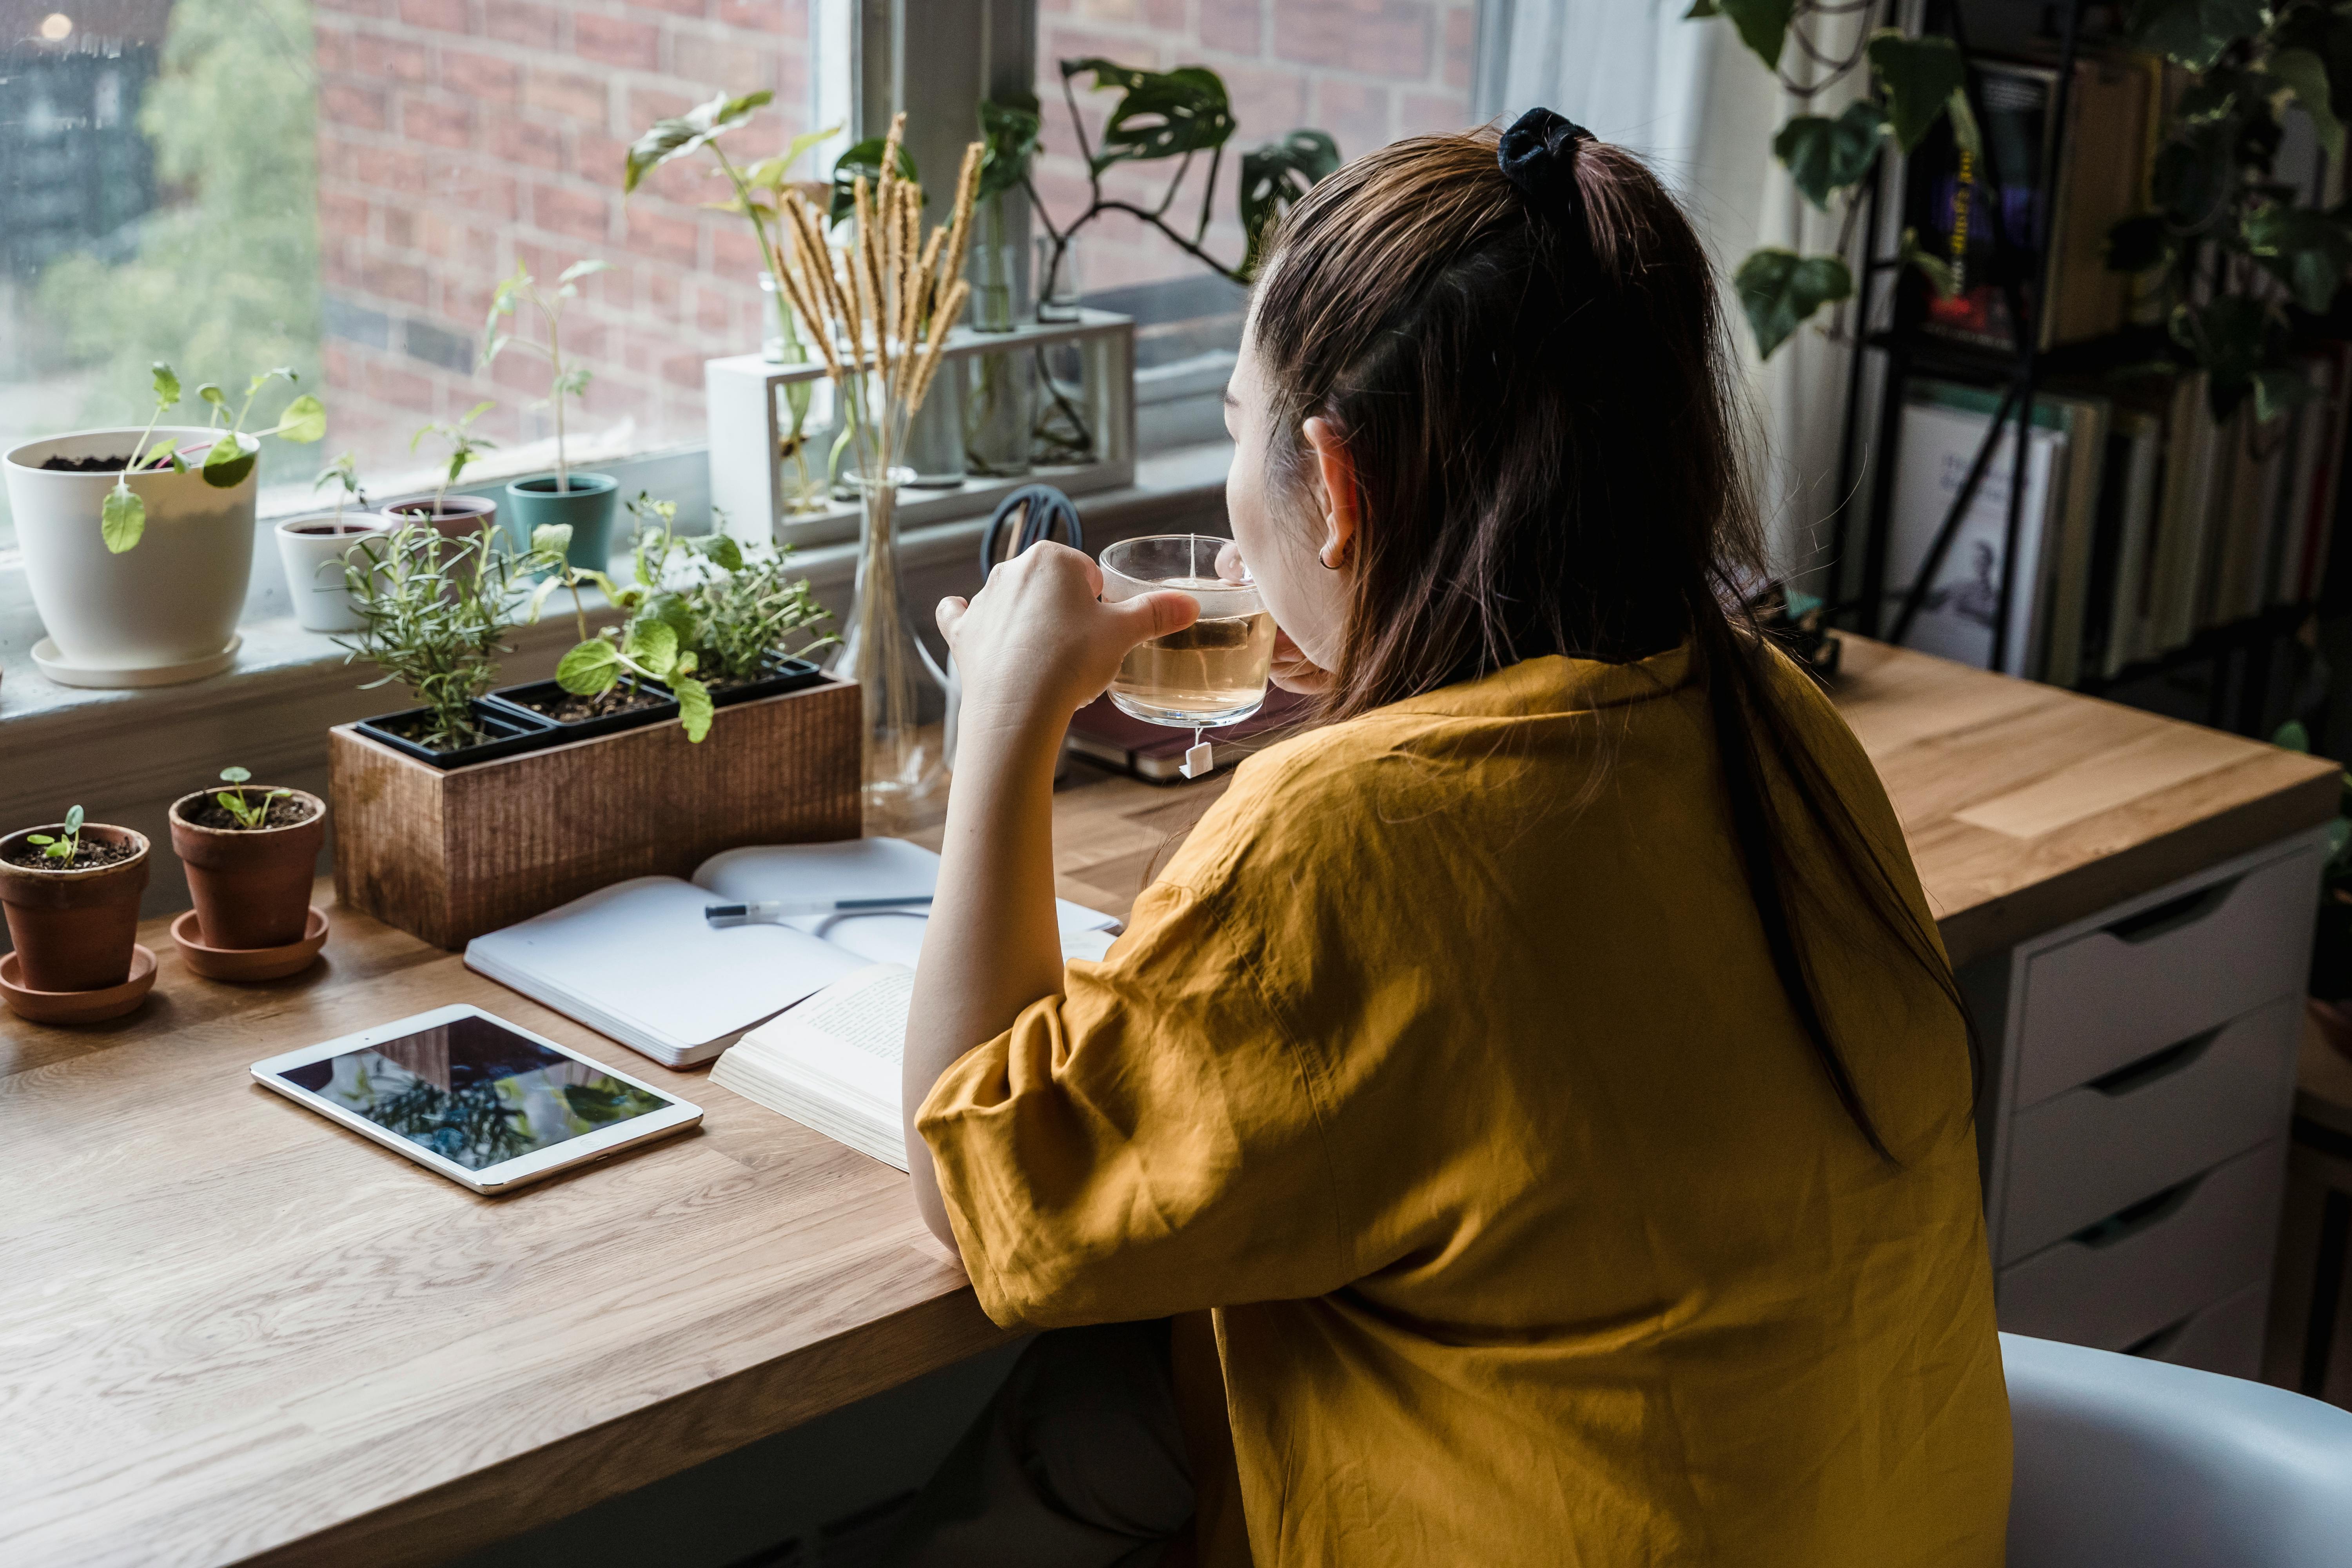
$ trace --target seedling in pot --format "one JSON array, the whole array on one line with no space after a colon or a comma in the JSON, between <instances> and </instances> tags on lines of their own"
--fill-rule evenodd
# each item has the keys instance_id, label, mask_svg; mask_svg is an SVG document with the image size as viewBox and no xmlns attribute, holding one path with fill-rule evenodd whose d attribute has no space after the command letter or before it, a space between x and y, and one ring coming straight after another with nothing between
<instances>
[{"instance_id":1,"label":"seedling in pot","mask_svg":"<svg viewBox=\"0 0 2352 1568\"><path fill-rule=\"evenodd\" d=\"M79 804L68 809L62 825L65 831L62 837L41 834L27 834L26 842L41 848L45 858L70 863L79 852L80 833L84 821L84 808Z\"/></svg>"},{"instance_id":2,"label":"seedling in pot","mask_svg":"<svg viewBox=\"0 0 2352 1568\"><path fill-rule=\"evenodd\" d=\"M358 477L354 455L347 450L320 470L314 480L313 493L331 483L338 484L340 489L334 500L333 521L340 529L341 514L346 505L355 502L364 505L365 497Z\"/></svg>"},{"instance_id":3,"label":"seedling in pot","mask_svg":"<svg viewBox=\"0 0 2352 1568\"><path fill-rule=\"evenodd\" d=\"M157 361L151 366L155 405L114 487L102 503L100 518L103 541L110 553L124 553L141 542L146 521L145 501L127 485L130 473L168 466L173 472L187 472L187 464L168 441L151 450L146 444L163 413L179 404L183 390L171 365ZM262 386L281 376L291 384L298 379L293 370L282 367L255 375L234 421L206 454L199 471L209 485L232 489L249 474L258 454L245 452L240 437L241 426ZM322 438L326 409L317 397L305 393L288 403L274 428L256 433L305 445ZM198 395L214 408L210 425L216 427L227 401L216 384L206 383L197 388Z\"/></svg>"},{"instance_id":4,"label":"seedling in pot","mask_svg":"<svg viewBox=\"0 0 2352 1568\"><path fill-rule=\"evenodd\" d=\"M364 625L352 642L337 641L350 658L364 657L385 673L363 690L397 681L406 686L427 714L425 728L413 739L432 751L452 750L485 740L472 704L497 683L496 656L509 651L500 640L508 622L513 558L497 547L491 527L461 540L446 539L427 523L410 522L383 534L363 537L348 554L345 584Z\"/></svg>"},{"instance_id":5,"label":"seedling in pot","mask_svg":"<svg viewBox=\"0 0 2352 1568\"><path fill-rule=\"evenodd\" d=\"M559 585L572 591L580 641L560 660L555 679L564 691L593 699L625 680L656 679L667 684L679 703L680 721L690 742L699 742L708 734L715 710L708 687L696 675L698 660L691 647L696 625L681 596L660 589L657 561L648 563L641 546L636 563L638 584L624 588L601 571L571 567L565 560L572 532L566 525L547 525L534 531L531 552L523 559L525 567L549 571L531 600L530 619L536 620L547 598ZM579 590L583 584L593 584L630 617L623 626L590 635ZM646 497L630 505L642 517Z\"/></svg>"},{"instance_id":6,"label":"seedling in pot","mask_svg":"<svg viewBox=\"0 0 2352 1568\"><path fill-rule=\"evenodd\" d=\"M434 496L432 513L436 518L442 514L447 491L483 451L497 446L490 438L472 434L471 427L475 420L496 405L491 401L483 401L455 421L430 423L412 436L411 451L415 451L426 436L437 437L449 442L451 449L446 470Z\"/></svg>"},{"instance_id":7,"label":"seedling in pot","mask_svg":"<svg viewBox=\"0 0 2352 1568\"><path fill-rule=\"evenodd\" d=\"M488 368L507 347L518 342L514 334L499 331L499 318L514 314L517 300L526 300L538 309L545 326L545 343L527 338L520 340L522 347L540 355L549 364L550 394L541 405L551 408L554 424L558 493L570 493L563 400L583 398L592 375L588 368L565 362L561 342L561 323L565 304L578 296L577 280L608 268L611 263L599 259L583 259L563 269L553 294L541 294L530 274L519 262L515 274L499 284L490 308L478 368Z\"/></svg>"},{"instance_id":8,"label":"seedling in pot","mask_svg":"<svg viewBox=\"0 0 2352 1568\"><path fill-rule=\"evenodd\" d=\"M292 791L285 788L272 789L263 794L257 802L248 802L246 785L251 778L249 770L234 765L221 770L220 778L234 788L215 793L214 800L245 830L257 831L265 826L271 801L282 797L290 797Z\"/></svg>"}]
</instances>

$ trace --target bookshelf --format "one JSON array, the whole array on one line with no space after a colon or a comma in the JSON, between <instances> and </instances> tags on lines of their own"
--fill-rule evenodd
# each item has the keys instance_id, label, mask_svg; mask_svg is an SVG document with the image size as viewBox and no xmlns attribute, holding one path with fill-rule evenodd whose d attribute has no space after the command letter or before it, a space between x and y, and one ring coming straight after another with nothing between
<instances>
[{"instance_id":1,"label":"bookshelf","mask_svg":"<svg viewBox=\"0 0 2352 1568\"><path fill-rule=\"evenodd\" d=\"M1899 254L1901 237L1943 193L1925 190L1937 170L1925 144L1908 161L1891 157L1863 197L1869 253L1856 271L1836 509L1831 517L1829 589L1837 625L1935 652L1954 621L1946 604L1940 630L1922 620L1968 569L1957 551L1971 552L1981 664L2253 735L2317 707L2292 678L2310 662L2308 628L2345 563L2330 557L2346 495L2343 416L2284 421L2300 445L2285 458L2238 447L2244 413L2216 427L2194 398L2173 405L2205 422L2205 448L2182 439L2146 392L2108 401L2106 389L2132 368L2182 359L2163 325L2126 321L2071 338L2043 331L2043 307L2080 309L2079 257L2113 218L2095 209L2069 234L2062 206L2069 196L2100 195L2095 177L2076 178L2077 81L2123 80L2140 68L2097 30L2113 8L2075 0L2026 6L1997 0L1928 0L1913 11L1918 31L1951 37L1967 64L1966 95L1985 136L1981 168L1959 175L1987 250L1966 253L2006 331L2006 342L1972 342L1930 326L1931 290ZM2129 478L2108 453L2121 436L2116 411L2156 449L2147 459L2168 483L2200 461L2200 492L2249 483L2263 530L2226 595L2206 580L2223 542L2176 542L2196 557L2164 566L2191 606L2127 637L2120 617L2147 605L2154 555L2120 564L2112 552L2114 522L2084 498L2060 534L2053 498L2070 482L2085 497ZM2038 166L2020 172L2019 139L1990 133L2027 74L2047 84ZM2297 344L2316 346L2352 338L2352 322L2292 310ZM2113 154L2113 97L2087 99L2079 118ZM2167 108L2166 83L2152 74L2144 93L2149 149ZM2067 474L2053 429L2103 450ZM2352 398L2352 357L2338 357L2327 386L2336 407ZM1916 470L1933 459L1944 477L1924 498ZM2139 538L2151 552L2160 520L2151 511ZM2077 420L2086 406L2105 409L2087 437ZM1937 394L1965 408L1922 416ZM2030 44L2015 47L2025 10Z\"/></svg>"}]
</instances>

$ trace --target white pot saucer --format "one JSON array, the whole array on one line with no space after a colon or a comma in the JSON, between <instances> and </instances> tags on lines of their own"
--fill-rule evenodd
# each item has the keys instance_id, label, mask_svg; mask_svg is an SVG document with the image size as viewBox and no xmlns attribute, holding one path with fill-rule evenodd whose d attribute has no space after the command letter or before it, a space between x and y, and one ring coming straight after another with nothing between
<instances>
[{"instance_id":1,"label":"white pot saucer","mask_svg":"<svg viewBox=\"0 0 2352 1568\"><path fill-rule=\"evenodd\" d=\"M228 668L235 660L242 643L241 634L233 634L226 647L216 653L192 660L159 666L122 668L86 667L65 661L52 638L43 637L30 650L37 669L49 679L59 684L81 688L117 689L156 687L200 679Z\"/></svg>"}]
</instances>

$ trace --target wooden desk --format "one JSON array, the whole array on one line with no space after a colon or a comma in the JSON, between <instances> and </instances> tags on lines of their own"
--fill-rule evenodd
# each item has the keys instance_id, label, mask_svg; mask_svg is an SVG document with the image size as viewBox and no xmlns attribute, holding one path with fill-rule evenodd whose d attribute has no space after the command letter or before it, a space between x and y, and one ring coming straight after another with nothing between
<instances>
[{"instance_id":1,"label":"wooden desk","mask_svg":"<svg viewBox=\"0 0 2352 1568\"><path fill-rule=\"evenodd\" d=\"M188 974L158 921L142 937L160 956L157 990L141 1013L109 1026L54 1031L0 1017L0 1563L432 1563L634 1488L989 1347L1001 1338L912 1215L901 1175L710 1086L702 1073L671 1074L362 916L338 909L326 963L289 982L235 988ZM1886 775L1954 952L1962 959L2323 820L2335 809L2334 767L2072 696L1853 641L1840 701ZM246 1066L265 1056L445 1003L480 1004L677 1090L707 1110L703 1131L503 1200L479 1199L249 1083ZM1083 771L1057 802L1057 857L1064 896L1118 914L1223 785L1158 788Z\"/></svg>"}]
</instances>

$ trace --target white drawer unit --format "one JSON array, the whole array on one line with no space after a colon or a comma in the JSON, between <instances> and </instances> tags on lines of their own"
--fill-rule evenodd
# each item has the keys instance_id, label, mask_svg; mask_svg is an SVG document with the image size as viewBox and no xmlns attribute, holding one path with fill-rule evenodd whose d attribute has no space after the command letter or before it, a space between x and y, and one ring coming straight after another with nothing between
<instances>
[{"instance_id":1,"label":"white drawer unit","mask_svg":"<svg viewBox=\"0 0 2352 1568\"><path fill-rule=\"evenodd\" d=\"M1979 1123L1999 1316L2003 1329L2249 1376L2258 1368L2284 1176L2304 986L2326 839L2318 829L2211 867L1973 965L1960 976L1984 1036L1988 1070Z\"/></svg>"},{"instance_id":2,"label":"white drawer unit","mask_svg":"<svg viewBox=\"0 0 2352 1568\"><path fill-rule=\"evenodd\" d=\"M2130 1354L2249 1380L2261 1376L2269 1283L2256 1280L2126 1349Z\"/></svg>"},{"instance_id":3,"label":"white drawer unit","mask_svg":"<svg viewBox=\"0 0 2352 1568\"><path fill-rule=\"evenodd\" d=\"M2023 1110L2012 1121L1998 1262L2013 1262L2136 1201L2280 1134L2293 1096L2293 1056L2280 1042L2293 1042L2299 1021L2300 999L2286 996Z\"/></svg>"},{"instance_id":4,"label":"white drawer unit","mask_svg":"<svg viewBox=\"0 0 2352 1568\"><path fill-rule=\"evenodd\" d=\"M2144 1199L1996 1274L1996 1299L2000 1327L2007 1331L2121 1351L2168 1329L2253 1279L2268 1279L2284 1174L2284 1144L2275 1140Z\"/></svg>"},{"instance_id":5,"label":"white drawer unit","mask_svg":"<svg viewBox=\"0 0 2352 1568\"><path fill-rule=\"evenodd\" d=\"M2281 997L2301 994L2315 904L2315 868L2305 856L2292 856L2190 889L2025 959L2015 1105L2028 1107Z\"/></svg>"}]
</instances>

